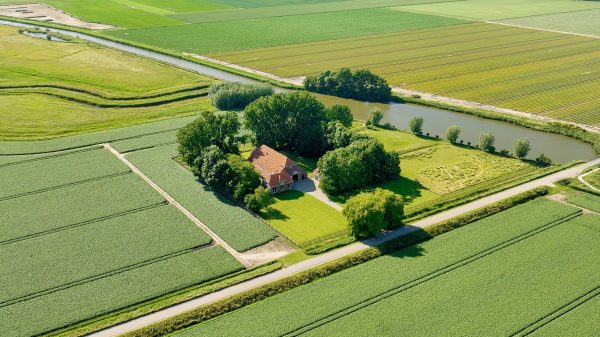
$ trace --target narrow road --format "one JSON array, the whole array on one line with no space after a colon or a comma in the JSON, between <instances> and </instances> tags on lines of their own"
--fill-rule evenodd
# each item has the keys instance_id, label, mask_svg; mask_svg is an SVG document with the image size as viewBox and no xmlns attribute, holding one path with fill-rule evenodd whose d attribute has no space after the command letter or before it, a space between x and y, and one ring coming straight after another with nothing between
<instances>
[{"instance_id":1,"label":"narrow road","mask_svg":"<svg viewBox=\"0 0 600 337\"><path fill-rule=\"evenodd\" d=\"M119 335L169 318L204 305L212 303L246 291L332 261L393 239L422 228L441 222L527 191L537 187L549 185L560 180L579 176L583 170L589 167L600 164L600 158L594 160L509 189L435 215L407 226L402 227L383 235L359 242L354 243L336 250L303 261L288 267L197 298L140 317L89 335L96 337L110 337Z\"/></svg>"},{"instance_id":2,"label":"narrow road","mask_svg":"<svg viewBox=\"0 0 600 337\"><path fill-rule=\"evenodd\" d=\"M148 177L134 165L126 159L124 154L120 153L109 144L107 143L101 145L108 150L129 167L133 172L139 176L154 189L160 194L172 205L180 211L194 223L209 235L216 244L221 246L247 268L251 266L249 262L244 259L241 254L230 246L222 239L189 211L180 204L172 197L161 188Z\"/></svg>"},{"instance_id":3,"label":"narrow road","mask_svg":"<svg viewBox=\"0 0 600 337\"><path fill-rule=\"evenodd\" d=\"M600 171L600 168L597 168L586 173L578 176L578 180L593 190L600 192L600 189L597 188L586 181L584 179L585 176L589 175L598 171Z\"/></svg>"},{"instance_id":4,"label":"narrow road","mask_svg":"<svg viewBox=\"0 0 600 337\"><path fill-rule=\"evenodd\" d=\"M336 210L341 212L343 208L338 204L329 199L329 197L318 187L318 183L308 176L305 180L301 180L294 183L293 189L304 193L309 195L313 197Z\"/></svg>"}]
</instances>

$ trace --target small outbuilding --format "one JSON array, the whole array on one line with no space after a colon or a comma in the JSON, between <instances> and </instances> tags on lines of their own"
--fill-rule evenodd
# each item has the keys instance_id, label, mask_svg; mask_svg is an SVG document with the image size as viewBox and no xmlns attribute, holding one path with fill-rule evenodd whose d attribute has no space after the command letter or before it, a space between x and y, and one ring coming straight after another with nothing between
<instances>
[{"instance_id":1,"label":"small outbuilding","mask_svg":"<svg viewBox=\"0 0 600 337\"><path fill-rule=\"evenodd\" d=\"M286 156L265 145L261 145L252 152L248 160L260 175L264 186L270 190L273 194L292 189L294 182L307 179L307 173L297 164Z\"/></svg>"}]
</instances>

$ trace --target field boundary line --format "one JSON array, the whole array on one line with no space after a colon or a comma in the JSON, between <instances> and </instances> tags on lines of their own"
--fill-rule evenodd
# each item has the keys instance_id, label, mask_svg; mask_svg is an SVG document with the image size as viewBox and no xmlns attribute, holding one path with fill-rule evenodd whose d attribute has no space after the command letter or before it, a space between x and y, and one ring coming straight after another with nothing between
<instances>
[{"instance_id":1,"label":"field boundary line","mask_svg":"<svg viewBox=\"0 0 600 337\"><path fill-rule=\"evenodd\" d=\"M7 200L15 199L21 197L45 192L59 189L78 185L83 184L90 182L103 180L125 175L131 174L131 171L127 171L125 172L121 172L93 178L83 180L50 187L42 189L8 196L4 197L0 197L0 202Z\"/></svg>"},{"instance_id":2,"label":"field boundary line","mask_svg":"<svg viewBox=\"0 0 600 337\"><path fill-rule=\"evenodd\" d=\"M352 313L379 302L385 299L411 289L424 283L444 275L469 264L476 262L486 257L520 242L528 239L548 230L580 216L582 212L578 211L570 214L534 229L483 250L465 258L431 272L415 279L407 282L384 292L371 297L362 302L347 307L331 314L318 320L284 334L280 336L298 336L327 324Z\"/></svg>"},{"instance_id":3,"label":"field boundary line","mask_svg":"<svg viewBox=\"0 0 600 337\"><path fill-rule=\"evenodd\" d=\"M53 293L81 285L116 275L139 268L147 266L159 262L200 250L215 246L214 241L209 243L183 249L178 251L139 262L126 266L99 274L89 276L53 287L41 290L4 301L0 303L0 308L9 306Z\"/></svg>"},{"instance_id":4,"label":"field boundary line","mask_svg":"<svg viewBox=\"0 0 600 337\"><path fill-rule=\"evenodd\" d=\"M599 285L575 299L544 316L527 326L509 335L509 337L520 336L527 336L531 334L555 320L576 309L582 305L595 298L600 295L600 285Z\"/></svg>"},{"instance_id":5,"label":"field boundary line","mask_svg":"<svg viewBox=\"0 0 600 337\"><path fill-rule=\"evenodd\" d=\"M542 31L572 35L591 38L598 39L600 39L600 36L588 34L577 33L550 29L538 28L530 26L519 25L506 23L495 21L482 21L490 24L494 24L506 26L529 29ZM560 13L552 13L555 14L562 14ZM576 12L578 11L573 11Z\"/></svg>"},{"instance_id":6,"label":"field boundary line","mask_svg":"<svg viewBox=\"0 0 600 337\"><path fill-rule=\"evenodd\" d=\"M126 159L124 154L122 154L115 149L108 143L101 144L120 160L128 166L133 172L139 176L154 189L166 199L168 203L172 205L185 215L189 219L212 238L215 243L221 246L238 261L247 268L251 267L250 263L244 259L242 255L234 249L226 242L222 239L207 226L190 212L159 186L155 183L147 176L127 159Z\"/></svg>"},{"instance_id":7,"label":"field boundary line","mask_svg":"<svg viewBox=\"0 0 600 337\"><path fill-rule=\"evenodd\" d=\"M284 268L199 297L171 306L89 334L94 337L108 337L117 336L173 317L202 306L207 305L256 288L327 263L389 241L418 230L464 214L537 187L551 184L556 181L576 176L586 168L600 164L599 158L537 179L447 210L381 235L362 241L356 242L332 251L319 255Z\"/></svg>"},{"instance_id":8,"label":"field boundary line","mask_svg":"<svg viewBox=\"0 0 600 337\"><path fill-rule=\"evenodd\" d=\"M6 240L0 241L0 246L10 244L16 242L34 238L75 228L99 222L143 211L167 205L166 199L162 202L149 205L112 214L100 217L79 222L40 232L30 234Z\"/></svg>"},{"instance_id":9,"label":"field boundary line","mask_svg":"<svg viewBox=\"0 0 600 337\"><path fill-rule=\"evenodd\" d=\"M71 150L67 150L63 153L53 154L49 154L48 156L44 156L36 158L26 159L14 162L4 164L0 165L0 168L33 162L48 159L56 158L73 154L95 150L100 149L97 145L90 145L89 147L85 147ZM11 156L10 154L6 156ZM17 154L13 156L18 156Z\"/></svg>"}]
</instances>

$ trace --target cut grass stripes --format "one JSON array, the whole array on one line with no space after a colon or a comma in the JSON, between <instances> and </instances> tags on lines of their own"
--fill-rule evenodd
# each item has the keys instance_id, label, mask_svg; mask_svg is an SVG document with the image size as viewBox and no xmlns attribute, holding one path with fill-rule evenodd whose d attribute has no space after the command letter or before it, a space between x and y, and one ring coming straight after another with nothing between
<instances>
[{"instance_id":1,"label":"cut grass stripes","mask_svg":"<svg viewBox=\"0 0 600 337\"><path fill-rule=\"evenodd\" d=\"M471 263L483 258L512 245L527 239L549 229L579 216L581 212L569 215L519 236L515 237L472 255L455 263L451 264L404 284L385 292L370 298L361 303L347 307L317 321L315 321L298 329L285 333L284 336L297 336L317 328L322 325L326 324L349 314L355 312L387 298L412 288Z\"/></svg>"}]
</instances>

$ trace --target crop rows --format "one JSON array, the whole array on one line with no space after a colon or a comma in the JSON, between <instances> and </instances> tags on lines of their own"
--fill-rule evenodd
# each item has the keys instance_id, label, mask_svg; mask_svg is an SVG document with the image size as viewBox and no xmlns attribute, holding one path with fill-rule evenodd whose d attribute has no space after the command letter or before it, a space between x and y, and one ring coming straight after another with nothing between
<instances>
[{"instance_id":1,"label":"crop rows","mask_svg":"<svg viewBox=\"0 0 600 337\"><path fill-rule=\"evenodd\" d=\"M123 153L159 146L176 143L176 135L177 131L169 131L167 132L147 135L129 139L125 140L117 141L111 144L115 149L121 153Z\"/></svg>"},{"instance_id":2,"label":"crop rows","mask_svg":"<svg viewBox=\"0 0 600 337\"><path fill-rule=\"evenodd\" d=\"M578 193L567 197L567 202L590 210L595 212L600 213L600 197L592 194L586 193Z\"/></svg>"},{"instance_id":3,"label":"crop rows","mask_svg":"<svg viewBox=\"0 0 600 337\"><path fill-rule=\"evenodd\" d=\"M151 189L138 177L132 174L119 176L66 187L58 189L7 200L0 202L0 211L3 215L2 225L3 229L0 235L0 245L13 241L62 230L73 227L85 225L111 217L138 210L163 204L165 200L157 193Z\"/></svg>"},{"instance_id":4,"label":"crop rows","mask_svg":"<svg viewBox=\"0 0 600 337\"><path fill-rule=\"evenodd\" d=\"M88 319L181 289L207 281L243 269L241 265L221 247L209 247L173 257L116 274L87 283L82 283L75 286L0 308L0 330L3 336L8 337L40 334Z\"/></svg>"},{"instance_id":5,"label":"crop rows","mask_svg":"<svg viewBox=\"0 0 600 337\"><path fill-rule=\"evenodd\" d=\"M149 135L153 135L177 130L193 121L196 116L172 119L156 122L96 132L81 135L65 137L44 141L14 141L8 142L4 141L0 141L0 156L11 155L30 155L61 151L61 150L74 149L109 142L113 142L123 140L132 140L139 137ZM19 156L28 159L33 157Z\"/></svg>"},{"instance_id":6,"label":"crop rows","mask_svg":"<svg viewBox=\"0 0 600 337\"><path fill-rule=\"evenodd\" d=\"M55 157L12 165L0 167L0 174L3 178L0 182L0 201L28 194L52 189L67 185L74 184L129 172L129 168L107 151L102 149L93 149L88 151L75 152L65 156Z\"/></svg>"},{"instance_id":7,"label":"crop rows","mask_svg":"<svg viewBox=\"0 0 600 337\"><path fill-rule=\"evenodd\" d=\"M7 301L34 294L140 263L192 248L211 243L210 237L199 229L175 208L165 205L140 212L132 213L74 228L0 246L0 255L4 261L13 261L0 267L4 286L0 292L0 307Z\"/></svg>"},{"instance_id":8,"label":"crop rows","mask_svg":"<svg viewBox=\"0 0 600 337\"><path fill-rule=\"evenodd\" d=\"M193 174L173 159L177 154L176 145L168 145L151 149L141 150L128 154L127 158L151 179L210 228L220 237L238 251L244 251L263 244L275 238L276 232L260 220L256 218L227 198L210 190L195 179Z\"/></svg>"},{"instance_id":9,"label":"crop rows","mask_svg":"<svg viewBox=\"0 0 600 337\"><path fill-rule=\"evenodd\" d=\"M182 333L183 336L203 335L208 336L223 334L230 336L252 335L258 333L273 335L283 335L335 313L342 309L358 305L369 299L420 279L499 245L530 233L578 214L576 209L544 200L536 200L482 220L435 238L427 242L413 246L335 274L320 281L300 287L202 325ZM412 315L394 315L395 320ZM403 308L412 302L406 302L398 307ZM423 302L428 295L415 302ZM388 315L382 315L375 323ZM445 290L435 294L444 295ZM312 310L301 310L309 306Z\"/></svg>"},{"instance_id":10,"label":"crop rows","mask_svg":"<svg viewBox=\"0 0 600 337\"><path fill-rule=\"evenodd\" d=\"M284 76L294 77L342 67L367 68L384 77L392 84L406 88L474 101L594 125L600 123L596 113L599 100L594 95L600 87L600 78L595 70L600 54L600 42L591 38L488 24L478 23L389 34L373 35L367 40L363 37L249 50L245 51L211 54L216 58Z\"/></svg>"},{"instance_id":11,"label":"crop rows","mask_svg":"<svg viewBox=\"0 0 600 337\"><path fill-rule=\"evenodd\" d=\"M443 331L446 336L470 335L485 336L511 335L523 326L534 322L561 307L600 284L600 275L594 271L599 261L597 241L600 237L600 233L576 226L570 221L555 228L543 232L524 241L501 250L491 255L408 291L378 302L320 327L305 335L312 336L342 336L352 333L359 335L369 332L382 336L393 336L392 331L404 331L409 334L423 336L437 336ZM421 313L419 317L379 320L384 313L395 318L407 311ZM580 255L595 254L595 258L581 260ZM432 320L436 320L435 326L429 324ZM470 319L459 320L459 316Z\"/></svg>"},{"instance_id":12,"label":"crop rows","mask_svg":"<svg viewBox=\"0 0 600 337\"><path fill-rule=\"evenodd\" d=\"M465 21L456 19L404 12L388 9L366 9L264 18L256 20L247 20L216 22L131 30L115 30L106 33L117 37L163 48L194 53L210 53L281 45L350 37L401 31L422 28L427 28L458 24ZM202 33L203 39L189 39ZM352 21L352 25L347 24Z\"/></svg>"}]
</instances>

